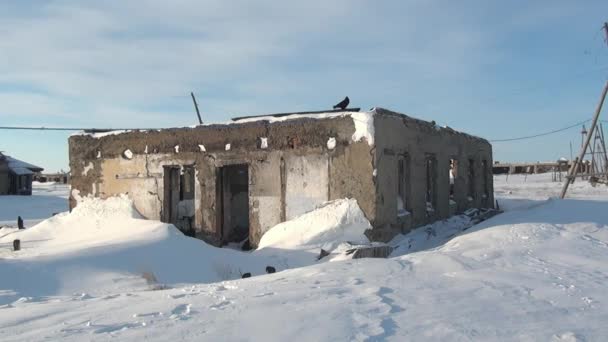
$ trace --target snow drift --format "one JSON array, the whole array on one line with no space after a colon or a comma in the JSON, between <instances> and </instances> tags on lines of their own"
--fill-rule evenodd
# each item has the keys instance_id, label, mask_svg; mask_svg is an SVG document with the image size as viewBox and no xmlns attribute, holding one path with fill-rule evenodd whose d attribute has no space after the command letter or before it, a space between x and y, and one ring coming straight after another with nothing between
<instances>
[{"instance_id":1,"label":"snow drift","mask_svg":"<svg viewBox=\"0 0 608 342\"><path fill-rule=\"evenodd\" d=\"M67 294L77 292L103 293L123 288L142 288L167 284L174 285L182 283L205 283L240 278L241 273L264 274L268 259L263 257L254 258L245 253L213 247L200 240L186 237L172 225L143 219L126 196L104 199L84 198L72 212L59 214L29 229L9 232L0 238L0 276L3 288L13 289L13 293L0 293L0 304L16 296ZM14 239L21 239L22 250L14 253L9 247Z\"/></svg>"},{"instance_id":2,"label":"snow drift","mask_svg":"<svg viewBox=\"0 0 608 342\"><path fill-rule=\"evenodd\" d=\"M0 291L0 305L23 296L43 296L78 292L103 293L124 289L170 286L187 283L207 283L240 278L246 272L256 275L266 274L265 266L272 266L279 270L316 264L320 246L332 250L343 241L366 242L363 231L371 227L354 200L344 200L332 202L317 210L272 228L264 242L263 250L250 253L213 247L200 240L185 236L172 225L142 218L129 198L125 195L104 200L97 198L82 198L77 207L70 213L65 212L48 219L29 229L0 231L0 278L3 279L2 288L13 289L10 293ZM14 239L21 239L22 250L14 253L10 248Z\"/></svg>"},{"instance_id":3,"label":"snow drift","mask_svg":"<svg viewBox=\"0 0 608 342\"><path fill-rule=\"evenodd\" d=\"M372 228L370 224L359 207L355 199L342 199L328 202L314 210L304 214L292 220L278 224L264 234L259 244L260 249L267 247L290 249L306 247L318 247L329 251L334 249L340 242L349 242L355 244L366 244L370 242L365 235L365 231Z\"/></svg>"},{"instance_id":4,"label":"snow drift","mask_svg":"<svg viewBox=\"0 0 608 342\"><path fill-rule=\"evenodd\" d=\"M341 199L327 202L313 210L291 220L276 225L263 235L255 254L268 257L283 268L293 268L307 266L318 262L321 256L321 249L328 253L321 261L332 261L352 258L352 255L345 255L346 251L356 245L367 245L371 243L365 235L365 231L372 228L370 224L359 207L355 199Z\"/></svg>"}]
</instances>

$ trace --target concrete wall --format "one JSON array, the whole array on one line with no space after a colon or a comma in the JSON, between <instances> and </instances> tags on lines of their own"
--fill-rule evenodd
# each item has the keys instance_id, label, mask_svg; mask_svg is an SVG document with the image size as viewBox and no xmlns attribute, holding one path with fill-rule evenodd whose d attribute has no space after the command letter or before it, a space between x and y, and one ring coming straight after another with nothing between
<instances>
[{"instance_id":1,"label":"concrete wall","mask_svg":"<svg viewBox=\"0 0 608 342\"><path fill-rule=\"evenodd\" d=\"M195 228L197 236L213 242L219 238L216 190L217 173L220 167L235 164L249 164L249 202L250 240L255 247L264 232L278 223L302 213L327 200L349 197L356 198L367 217L373 222L375 218L375 188L372 175L373 170L372 149L366 141L353 142L351 138L356 128L350 116L324 119L300 119L274 123L263 121L239 124L202 126L195 128L169 129L160 131L136 132L105 136L100 138L84 135L70 137L69 143L72 193L69 206L75 207L77 196L93 195L103 198L127 192L140 213L149 219L160 219L164 197L163 165L194 165L196 171L195 182ZM330 137L335 138L337 142L335 149L328 149L327 142ZM267 148L261 142L263 137L267 142ZM129 153L124 153L128 149L133 155L129 158Z\"/></svg>"},{"instance_id":2,"label":"concrete wall","mask_svg":"<svg viewBox=\"0 0 608 342\"><path fill-rule=\"evenodd\" d=\"M439 128L425 121L415 119L396 113L378 108L375 120L376 141L375 162L377 173L375 179L377 192L374 237L379 240L388 240L399 232L406 232L415 227L448 217L455 212L462 212L469 208L493 207L492 148L486 140L457 132L447 128ZM399 216L397 212L398 182L398 158L404 158L409 161L406 173L410 172L407 184L409 202L406 207L410 214ZM426 198L426 158L429 154L434 156L436 163L436 194L434 211L427 211ZM452 158L458 160L457 176L454 180L454 204L450 205L450 188L449 163ZM474 160L474 186L475 192L470 200L467 193L469 188L468 171L468 159ZM484 195L482 187L485 176L488 183L488 193ZM482 160L487 162L486 171L482 170Z\"/></svg>"}]
</instances>

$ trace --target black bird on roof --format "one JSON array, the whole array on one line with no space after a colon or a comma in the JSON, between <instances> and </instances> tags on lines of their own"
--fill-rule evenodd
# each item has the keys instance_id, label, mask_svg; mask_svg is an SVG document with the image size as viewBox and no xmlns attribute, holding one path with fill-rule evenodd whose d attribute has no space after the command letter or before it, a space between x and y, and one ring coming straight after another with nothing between
<instances>
[{"instance_id":1,"label":"black bird on roof","mask_svg":"<svg viewBox=\"0 0 608 342\"><path fill-rule=\"evenodd\" d=\"M347 95L343 100L334 106L333 105L333 109L338 109L344 110L348 106L350 101Z\"/></svg>"}]
</instances>

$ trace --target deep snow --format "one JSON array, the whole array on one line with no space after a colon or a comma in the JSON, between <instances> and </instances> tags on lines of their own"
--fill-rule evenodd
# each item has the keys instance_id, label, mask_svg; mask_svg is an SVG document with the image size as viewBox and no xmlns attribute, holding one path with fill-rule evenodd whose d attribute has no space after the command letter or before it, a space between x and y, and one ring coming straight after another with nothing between
<instances>
[{"instance_id":1,"label":"deep snow","mask_svg":"<svg viewBox=\"0 0 608 342\"><path fill-rule=\"evenodd\" d=\"M0 261L0 297L4 305L0 307L0 341L42 340L238 340L305 341L395 340L460 340L599 341L608 335L605 285L608 281L608 187L592 188L584 182L576 182L568 200L547 199L558 194L561 184L550 182L550 174L529 176L495 176L496 197L506 212L470 228L465 218L458 217L398 237L391 242L398 247L390 259L366 259L323 262L248 279L206 283L209 279L190 280L158 273L156 285L145 283L144 270L116 272L122 264L131 264L136 255L152 265L184 277L216 272L208 266L215 260L229 260L229 264L253 262L249 267L262 266L267 259L262 250L250 253L216 249L182 236L171 227L157 222L141 221L136 214L119 217L113 229L120 238L100 239L73 237L76 241L60 243L52 239L38 242L41 250L57 251L48 255L25 249L22 257L2 254ZM90 271L75 269L71 277L53 272L53 267L79 260L80 265L96 265L103 258L116 261ZM75 226L95 223L95 215L69 221ZM296 251L299 246L284 246L273 250L274 257L287 256L286 247ZM82 282L85 291L69 292L73 282ZM78 244L100 241L101 245L78 249ZM46 286L49 279L64 282L64 286ZM148 240L133 230L153 231ZM21 293L25 283L32 284L32 293ZM68 214L50 220L67 220ZM29 275L21 283L20 274Z\"/></svg>"}]
</instances>

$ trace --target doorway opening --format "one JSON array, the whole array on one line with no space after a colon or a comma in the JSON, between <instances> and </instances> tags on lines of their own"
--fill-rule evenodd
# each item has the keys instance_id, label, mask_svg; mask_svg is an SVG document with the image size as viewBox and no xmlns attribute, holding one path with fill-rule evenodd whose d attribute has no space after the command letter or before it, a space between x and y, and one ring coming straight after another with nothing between
<instances>
[{"instance_id":1,"label":"doorway opening","mask_svg":"<svg viewBox=\"0 0 608 342\"><path fill-rule=\"evenodd\" d=\"M178 207L180 191L180 170L179 166L170 165L172 166L163 166L163 176L164 190L162 216L162 221L166 223L176 224L178 215Z\"/></svg>"},{"instance_id":2,"label":"doorway opening","mask_svg":"<svg viewBox=\"0 0 608 342\"><path fill-rule=\"evenodd\" d=\"M164 185L164 197L162 213L162 221L166 223L170 223L174 225L187 236L194 236L195 231L194 226L195 207L194 209L195 193L195 171L193 165L186 165L182 167L177 165L171 165L169 166L164 166L164 173L163 177Z\"/></svg>"},{"instance_id":3,"label":"doorway opening","mask_svg":"<svg viewBox=\"0 0 608 342\"><path fill-rule=\"evenodd\" d=\"M222 245L234 243L238 243L241 248L245 249L249 245L247 241L249 237L249 174L248 165L243 164L223 166L218 169L217 186L218 219L219 235Z\"/></svg>"}]
</instances>

